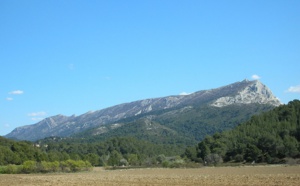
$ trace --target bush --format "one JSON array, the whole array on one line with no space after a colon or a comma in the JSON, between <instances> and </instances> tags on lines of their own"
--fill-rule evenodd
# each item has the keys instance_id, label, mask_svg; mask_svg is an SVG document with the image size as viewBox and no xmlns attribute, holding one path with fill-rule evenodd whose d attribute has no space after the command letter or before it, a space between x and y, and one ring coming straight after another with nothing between
<instances>
[{"instance_id":1,"label":"bush","mask_svg":"<svg viewBox=\"0 0 300 186\"><path fill-rule=\"evenodd\" d=\"M23 163L22 172L27 173L31 173L38 172L37 163L34 161L28 160L30 161L26 161Z\"/></svg>"},{"instance_id":2,"label":"bush","mask_svg":"<svg viewBox=\"0 0 300 186\"><path fill-rule=\"evenodd\" d=\"M16 165L9 165L7 166L7 170L8 172L6 173L11 174L16 174L21 172L22 168L22 166L18 165L20 166Z\"/></svg>"},{"instance_id":3,"label":"bush","mask_svg":"<svg viewBox=\"0 0 300 186\"><path fill-rule=\"evenodd\" d=\"M60 167L61 167L63 172L77 172L79 171L90 170L92 166L90 162L86 161L78 160L79 161L71 160L67 160L65 161L64 161L60 163Z\"/></svg>"},{"instance_id":4,"label":"bush","mask_svg":"<svg viewBox=\"0 0 300 186\"><path fill-rule=\"evenodd\" d=\"M4 173L6 166L0 166L0 174L4 174Z\"/></svg>"},{"instance_id":5,"label":"bush","mask_svg":"<svg viewBox=\"0 0 300 186\"><path fill-rule=\"evenodd\" d=\"M39 171L41 172L45 172L46 173L51 171L50 164L50 162L48 162L42 161L39 165Z\"/></svg>"},{"instance_id":6,"label":"bush","mask_svg":"<svg viewBox=\"0 0 300 186\"><path fill-rule=\"evenodd\" d=\"M162 163L162 167L167 168L176 168L185 167L186 163L185 163L184 159L180 158L182 157L177 156L175 157L167 157L163 158L165 159Z\"/></svg>"},{"instance_id":7,"label":"bush","mask_svg":"<svg viewBox=\"0 0 300 186\"><path fill-rule=\"evenodd\" d=\"M157 157L156 159L159 164L163 163L166 159L165 155L163 154L162 154L158 156Z\"/></svg>"},{"instance_id":8,"label":"bush","mask_svg":"<svg viewBox=\"0 0 300 186\"><path fill-rule=\"evenodd\" d=\"M122 158L120 161L119 165L122 166L128 166L129 163L128 162L126 159Z\"/></svg>"},{"instance_id":9,"label":"bush","mask_svg":"<svg viewBox=\"0 0 300 186\"><path fill-rule=\"evenodd\" d=\"M286 164L291 165L296 165L300 163L299 160L300 159L286 158L284 160Z\"/></svg>"},{"instance_id":10,"label":"bush","mask_svg":"<svg viewBox=\"0 0 300 186\"><path fill-rule=\"evenodd\" d=\"M217 154L210 154L204 157L206 158L204 159L205 161L208 165L212 164L216 165L223 162L223 160L221 156Z\"/></svg>"},{"instance_id":11,"label":"bush","mask_svg":"<svg viewBox=\"0 0 300 186\"><path fill-rule=\"evenodd\" d=\"M60 167L60 163L57 161L53 162L49 162L43 161L42 162L38 164L39 170L39 172L47 173L50 172L57 172L61 170Z\"/></svg>"},{"instance_id":12,"label":"bush","mask_svg":"<svg viewBox=\"0 0 300 186\"><path fill-rule=\"evenodd\" d=\"M65 161L61 161L60 164L61 171L66 172L70 172L71 170L67 162Z\"/></svg>"},{"instance_id":13,"label":"bush","mask_svg":"<svg viewBox=\"0 0 300 186\"><path fill-rule=\"evenodd\" d=\"M234 158L235 162L243 162L244 160L244 156L241 154L237 154Z\"/></svg>"},{"instance_id":14,"label":"bush","mask_svg":"<svg viewBox=\"0 0 300 186\"><path fill-rule=\"evenodd\" d=\"M52 172L57 172L61 170L60 167L60 163L57 161L53 161L55 162L49 162L50 166L49 164L51 171Z\"/></svg>"},{"instance_id":15,"label":"bush","mask_svg":"<svg viewBox=\"0 0 300 186\"><path fill-rule=\"evenodd\" d=\"M164 168L168 168L170 163L168 162L170 161L164 161L162 164L162 165Z\"/></svg>"},{"instance_id":16,"label":"bush","mask_svg":"<svg viewBox=\"0 0 300 186\"><path fill-rule=\"evenodd\" d=\"M21 165L14 165L0 166L0 174L9 174L28 173L32 173L43 172L41 173L57 172L61 171L66 172L88 171L92 169L92 166L90 162L86 161L78 160L80 161L70 160L65 160L67 161L57 162L59 161L49 162L43 161L39 163L38 163L34 161L26 161Z\"/></svg>"},{"instance_id":17,"label":"bush","mask_svg":"<svg viewBox=\"0 0 300 186\"><path fill-rule=\"evenodd\" d=\"M23 166L18 165L14 165L10 164L10 165L0 167L0 174L14 174L21 173L22 167Z\"/></svg>"},{"instance_id":18,"label":"bush","mask_svg":"<svg viewBox=\"0 0 300 186\"><path fill-rule=\"evenodd\" d=\"M89 171L92 170L92 166L93 167L91 163L89 161L85 161L85 171Z\"/></svg>"}]
</instances>

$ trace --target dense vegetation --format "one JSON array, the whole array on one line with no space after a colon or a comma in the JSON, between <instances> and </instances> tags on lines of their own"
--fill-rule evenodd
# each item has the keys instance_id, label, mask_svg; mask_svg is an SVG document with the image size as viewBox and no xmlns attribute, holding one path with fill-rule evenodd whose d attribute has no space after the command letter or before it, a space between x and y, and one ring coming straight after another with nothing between
<instances>
[{"instance_id":1,"label":"dense vegetation","mask_svg":"<svg viewBox=\"0 0 300 186\"><path fill-rule=\"evenodd\" d=\"M49 158L51 161L59 159L63 156L62 160L69 159L79 160L80 159L89 161L94 166L104 166L108 165L112 166L131 165L150 165L155 162L156 156L163 154L169 156L179 154L183 152L183 147L179 148L178 146L164 145L160 145L151 143L146 141L138 140L134 138L130 137L116 137L103 142L87 143L69 143L62 139L58 138L48 138L47 143L43 139L40 149L47 153Z\"/></svg>"},{"instance_id":2,"label":"dense vegetation","mask_svg":"<svg viewBox=\"0 0 300 186\"><path fill-rule=\"evenodd\" d=\"M20 141L20 142L7 139L0 137L0 165L5 165L12 164L19 165L23 163L28 160L41 161L43 161L47 159L47 155L44 151L43 153L39 148L34 147L34 145L30 142L24 141Z\"/></svg>"},{"instance_id":3,"label":"dense vegetation","mask_svg":"<svg viewBox=\"0 0 300 186\"><path fill-rule=\"evenodd\" d=\"M99 128L90 129L82 133L77 134L71 139L81 143L103 141L111 138L120 136L127 137L134 137L141 140L145 140L157 144L167 144L184 146L193 145L205 138L205 136L214 134L214 133L232 129L241 123L247 121L252 115L267 111L273 108L274 106L258 104L249 104L245 105L232 105L220 108L206 105L200 106L195 105L178 109L179 108L173 108L171 109L152 112L118 121L120 127L116 128L112 125L102 126ZM99 134L98 135L99 129L105 129L104 131Z\"/></svg>"},{"instance_id":4,"label":"dense vegetation","mask_svg":"<svg viewBox=\"0 0 300 186\"><path fill-rule=\"evenodd\" d=\"M248 121L229 131L225 131L221 133L217 133L212 136L208 136L195 147L190 147L186 149L185 156L191 160L197 162L216 163L224 161L227 162L258 162L277 163L284 162L284 158L300 158L300 147L299 143L300 139L300 100L294 100L286 105L282 105L270 111L253 117Z\"/></svg>"},{"instance_id":5,"label":"dense vegetation","mask_svg":"<svg viewBox=\"0 0 300 186\"><path fill-rule=\"evenodd\" d=\"M257 162L278 163L283 162L285 158L300 158L300 100L295 100L286 105L282 105L270 111L257 115L253 116L246 122L236 127L232 130L220 131L234 127L241 118L253 112L255 107L248 107L243 110L239 106L231 107L227 107L228 111L212 107L206 112L202 109L193 109L185 108L185 110L175 111L169 112L177 112L175 119L169 116L174 114L163 113L160 117L150 119L141 117L132 122L128 122L129 127L123 128L128 135L124 137L114 137L123 135L120 131L122 127L117 128L112 135L106 135L102 138L98 135L90 135L90 138L86 135L69 138L51 137L38 141L34 143L26 141L14 141L0 137L0 173L13 173L26 172L28 166L34 167L31 172L73 171L87 169L89 165L96 166L120 166L124 165L139 166L150 166L159 164L164 167L175 167L184 164L183 158L196 162L212 163L227 162ZM206 133L216 133L211 136L205 137L197 146L185 147L189 135L193 140L200 139ZM263 108L256 108L259 113ZM182 136L172 140L177 135ZM220 129L221 124L226 125ZM204 124L209 126L202 128ZM198 134L200 137L193 137ZM216 112L211 112L213 108ZM182 154L181 158L177 155ZM200 118L204 118L201 122ZM223 118L222 122L219 118Z\"/></svg>"},{"instance_id":6,"label":"dense vegetation","mask_svg":"<svg viewBox=\"0 0 300 186\"><path fill-rule=\"evenodd\" d=\"M92 166L88 161L76 160L78 161L73 160L69 160L58 162L59 161L49 162L43 161L39 162L28 160L29 161L25 161L22 165L16 165L10 164L6 166L0 166L0 173L9 174L13 174L24 173L28 174L29 173L36 173L63 172L71 172L86 171L91 170Z\"/></svg>"},{"instance_id":7,"label":"dense vegetation","mask_svg":"<svg viewBox=\"0 0 300 186\"><path fill-rule=\"evenodd\" d=\"M140 165L149 165L156 164L156 158L161 155L171 156L182 153L184 148L175 146L153 144L149 142L143 141L128 137L124 138L113 138L103 142L87 143L78 143L65 141L64 139L56 137L51 137L36 143L27 142L23 141L19 142L0 137L0 165L10 165L8 164L20 165L27 161L35 161L39 163L44 161L47 162L55 162L73 160L77 161L81 160L90 162L94 166L110 166L133 165L139 166Z\"/></svg>"}]
</instances>

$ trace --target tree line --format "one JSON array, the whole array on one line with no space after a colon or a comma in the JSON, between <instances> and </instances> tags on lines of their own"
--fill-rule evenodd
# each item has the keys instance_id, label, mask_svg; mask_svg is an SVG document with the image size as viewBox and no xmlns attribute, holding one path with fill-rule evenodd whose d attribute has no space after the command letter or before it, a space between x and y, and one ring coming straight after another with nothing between
<instances>
[{"instance_id":1,"label":"tree line","mask_svg":"<svg viewBox=\"0 0 300 186\"><path fill-rule=\"evenodd\" d=\"M74 143L59 137L51 137L34 143L26 141L15 141L0 137L0 165L22 165L25 161L46 162L62 162L70 160L81 161L79 160L90 162L92 166L120 166L124 165L141 166L149 166L157 163L156 159L159 155L172 156L183 153L184 148L170 145L160 145L130 137L117 137L106 140L106 141L90 143Z\"/></svg>"}]
</instances>

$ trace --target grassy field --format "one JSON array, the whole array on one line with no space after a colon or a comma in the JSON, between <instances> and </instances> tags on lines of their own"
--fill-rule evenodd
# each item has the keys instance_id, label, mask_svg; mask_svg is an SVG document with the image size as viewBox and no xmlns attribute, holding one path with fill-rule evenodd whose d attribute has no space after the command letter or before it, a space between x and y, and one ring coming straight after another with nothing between
<instances>
[{"instance_id":1,"label":"grassy field","mask_svg":"<svg viewBox=\"0 0 300 186\"><path fill-rule=\"evenodd\" d=\"M120 186L139 185L173 185L171 186L180 185L265 185L300 185L300 166L246 166L244 167L209 167L193 169L167 169L161 168L113 170L105 170L101 168L94 168L94 170L90 172L70 173L35 174L20 174L16 175L4 174L0 175L0 185L40 186L41 185L52 186L69 185L76 186L87 185L91 186L96 185L116 185Z\"/></svg>"}]
</instances>

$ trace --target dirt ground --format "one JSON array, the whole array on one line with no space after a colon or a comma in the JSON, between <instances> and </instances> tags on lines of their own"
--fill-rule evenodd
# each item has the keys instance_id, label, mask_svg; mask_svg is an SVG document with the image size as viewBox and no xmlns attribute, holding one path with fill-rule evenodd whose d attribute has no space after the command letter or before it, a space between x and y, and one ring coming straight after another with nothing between
<instances>
[{"instance_id":1,"label":"dirt ground","mask_svg":"<svg viewBox=\"0 0 300 186\"><path fill-rule=\"evenodd\" d=\"M0 174L0 186L6 186L20 185L25 186L59 186L63 185L72 186L87 185L91 186L108 185L129 186L136 185L170 185L174 186L191 185L265 185L263 186L272 185L300 185L300 166L251 166L247 167L209 167L194 169L169 169L159 168L139 169L117 170L105 170L101 168L94 168L92 172L70 173L34 174L20 174L18 175Z\"/></svg>"}]
</instances>

